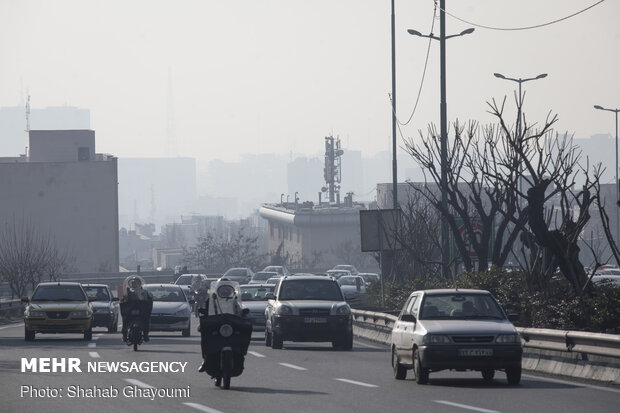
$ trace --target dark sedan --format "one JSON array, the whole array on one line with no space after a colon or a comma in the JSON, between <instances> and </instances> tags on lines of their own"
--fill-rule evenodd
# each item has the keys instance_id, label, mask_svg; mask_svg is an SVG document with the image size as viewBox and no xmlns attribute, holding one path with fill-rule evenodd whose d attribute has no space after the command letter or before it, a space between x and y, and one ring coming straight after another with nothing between
<instances>
[{"instance_id":1,"label":"dark sedan","mask_svg":"<svg viewBox=\"0 0 620 413\"><path fill-rule=\"evenodd\" d=\"M118 332L118 323L119 313L118 298L113 296L108 286L104 284L82 284L83 289L89 297L94 297L97 299L92 302L93 312L93 318L92 327L106 327L109 333Z\"/></svg>"}]
</instances>

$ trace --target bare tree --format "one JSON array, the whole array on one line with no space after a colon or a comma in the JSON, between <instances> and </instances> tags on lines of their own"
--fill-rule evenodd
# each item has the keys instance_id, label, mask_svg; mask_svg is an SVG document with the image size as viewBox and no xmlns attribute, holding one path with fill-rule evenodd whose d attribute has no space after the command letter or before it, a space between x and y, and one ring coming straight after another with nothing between
<instances>
[{"instance_id":1,"label":"bare tree","mask_svg":"<svg viewBox=\"0 0 620 413\"><path fill-rule=\"evenodd\" d=\"M45 277L50 280L55 279L63 272L72 261L67 251L60 251L57 247L55 240L51 234L42 230L31 223L23 220L19 223L14 219L12 223L6 223L0 234L0 278L7 282L14 296L22 296L29 287L33 289Z\"/></svg>"}]
</instances>

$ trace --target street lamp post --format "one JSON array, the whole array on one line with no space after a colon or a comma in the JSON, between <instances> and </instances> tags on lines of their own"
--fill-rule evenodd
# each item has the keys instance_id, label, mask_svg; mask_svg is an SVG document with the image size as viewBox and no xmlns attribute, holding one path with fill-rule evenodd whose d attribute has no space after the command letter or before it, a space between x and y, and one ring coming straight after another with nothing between
<instances>
[{"instance_id":1,"label":"street lamp post","mask_svg":"<svg viewBox=\"0 0 620 413\"><path fill-rule=\"evenodd\" d=\"M440 36L438 37L432 34L424 35L417 31L409 29L408 33L414 35L428 38L440 41L440 87L441 91L440 110L440 121L441 145L440 149L441 165L441 203L443 211L447 211L447 146L447 114L446 91L446 53L445 40L451 38L465 35L473 32L474 28L467 29L458 34L445 36L445 0L440 0ZM448 249L448 228L446 218L442 213L441 226L442 258L442 277L445 279L448 273L449 258Z\"/></svg>"},{"instance_id":2,"label":"street lamp post","mask_svg":"<svg viewBox=\"0 0 620 413\"><path fill-rule=\"evenodd\" d=\"M616 128L615 141L615 176L616 198L617 205L616 206L616 228L615 239L617 243L620 239L620 219L619 215L620 201L620 191L618 177L618 114L620 111L620 109L609 109L598 105L594 105L595 109L613 112L615 113L615 124Z\"/></svg>"},{"instance_id":3,"label":"street lamp post","mask_svg":"<svg viewBox=\"0 0 620 413\"><path fill-rule=\"evenodd\" d=\"M518 78L519 79L507 77L499 73L494 73L494 76L501 79L513 81L518 83L518 98L519 96L518 105L518 115L516 129L516 134L518 139L521 139L521 129L522 107L523 102L522 97L522 84L528 81L541 79L547 77L547 73L539 74L538 76L531 78L524 78L526 79ZM523 192L521 175L519 177L519 183L518 181L519 189L520 194ZM520 164L519 168L520 170L521 166Z\"/></svg>"}]
</instances>

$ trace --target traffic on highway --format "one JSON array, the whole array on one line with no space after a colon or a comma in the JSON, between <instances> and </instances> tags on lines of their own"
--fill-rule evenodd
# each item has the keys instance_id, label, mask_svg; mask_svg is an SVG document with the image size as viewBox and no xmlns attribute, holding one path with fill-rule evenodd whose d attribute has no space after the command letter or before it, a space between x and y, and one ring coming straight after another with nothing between
<instances>
[{"instance_id":1,"label":"traffic on highway","mask_svg":"<svg viewBox=\"0 0 620 413\"><path fill-rule=\"evenodd\" d=\"M221 279L208 285L209 296L198 316L188 310L192 298L182 296L188 307L165 317L153 310L153 317L178 325L185 316L191 331L151 328L150 339L134 351L122 342L122 332L109 328L120 322L114 308L118 300L99 295L114 306L107 321L86 326L70 321L95 307L97 290L74 283L44 283L45 300L36 299L42 292L36 289L28 301L23 322L0 325L2 411L130 411L134 412L173 411L231 412L235 411L278 412L364 412L410 410L440 412L476 411L485 412L528 412L547 411L582 412L584 405L593 411L614 411L620 398L620 388L575 382L521 372L521 351L516 331L501 308L487 291L413 291L395 324L392 343L381 344L354 337L350 309L336 280L329 275L284 275L276 287L257 284L241 287L237 282ZM158 297L178 308L171 296L178 291L143 285ZM256 306L252 306L253 317L243 303L244 297L251 304L263 302L264 320L256 325ZM229 348L234 369L223 374ZM495 369L507 371L507 379L493 375ZM243 346L242 331L247 331L248 342ZM209 353L206 342L217 351ZM407 369L413 369L413 374L407 378Z\"/></svg>"}]
</instances>

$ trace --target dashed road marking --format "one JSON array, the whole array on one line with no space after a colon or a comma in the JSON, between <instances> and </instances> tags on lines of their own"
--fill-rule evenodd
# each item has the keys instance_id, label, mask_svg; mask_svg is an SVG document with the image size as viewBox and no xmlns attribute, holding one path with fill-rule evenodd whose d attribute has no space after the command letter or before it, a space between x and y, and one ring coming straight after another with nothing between
<instances>
[{"instance_id":1,"label":"dashed road marking","mask_svg":"<svg viewBox=\"0 0 620 413\"><path fill-rule=\"evenodd\" d=\"M266 356L264 355L254 351L248 351L249 354L251 354L256 357L263 358Z\"/></svg>"},{"instance_id":2,"label":"dashed road marking","mask_svg":"<svg viewBox=\"0 0 620 413\"><path fill-rule=\"evenodd\" d=\"M100 358L100 354L99 356L98 352L89 352L89 355L93 358Z\"/></svg>"},{"instance_id":3,"label":"dashed road marking","mask_svg":"<svg viewBox=\"0 0 620 413\"><path fill-rule=\"evenodd\" d=\"M144 388L154 388L154 387L147 384L138 380L134 379L130 379L126 378L125 381L131 384Z\"/></svg>"},{"instance_id":4,"label":"dashed road marking","mask_svg":"<svg viewBox=\"0 0 620 413\"><path fill-rule=\"evenodd\" d=\"M302 367L287 363L278 363L281 365L285 367L291 368L293 369L302 371L307 370L306 368Z\"/></svg>"},{"instance_id":5,"label":"dashed road marking","mask_svg":"<svg viewBox=\"0 0 620 413\"><path fill-rule=\"evenodd\" d=\"M367 383L351 380L343 378L335 378L335 380L339 381L356 385L366 387L376 388L379 387L379 386Z\"/></svg>"},{"instance_id":6,"label":"dashed road marking","mask_svg":"<svg viewBox=\"0 0 620 413\"><path fill-rule=\"evenodd\" d=\"M447 405L464 409L476 411L486 413L500 413L499 411L486 409L468 405L441 400L434 400L434 402L441 404Z\"/></svg>"},{"instance_id":7,"label":"dashed road marking","mask_svg":"<svg viewBox=\"0 0 620 413\"><path fill-rule=\"evenodd\" d=\"M191 407L197 410L207 413L222 413L224 412L196 403L186 402L182 403L187 406Z\"/></svg>"}]
</instances>

